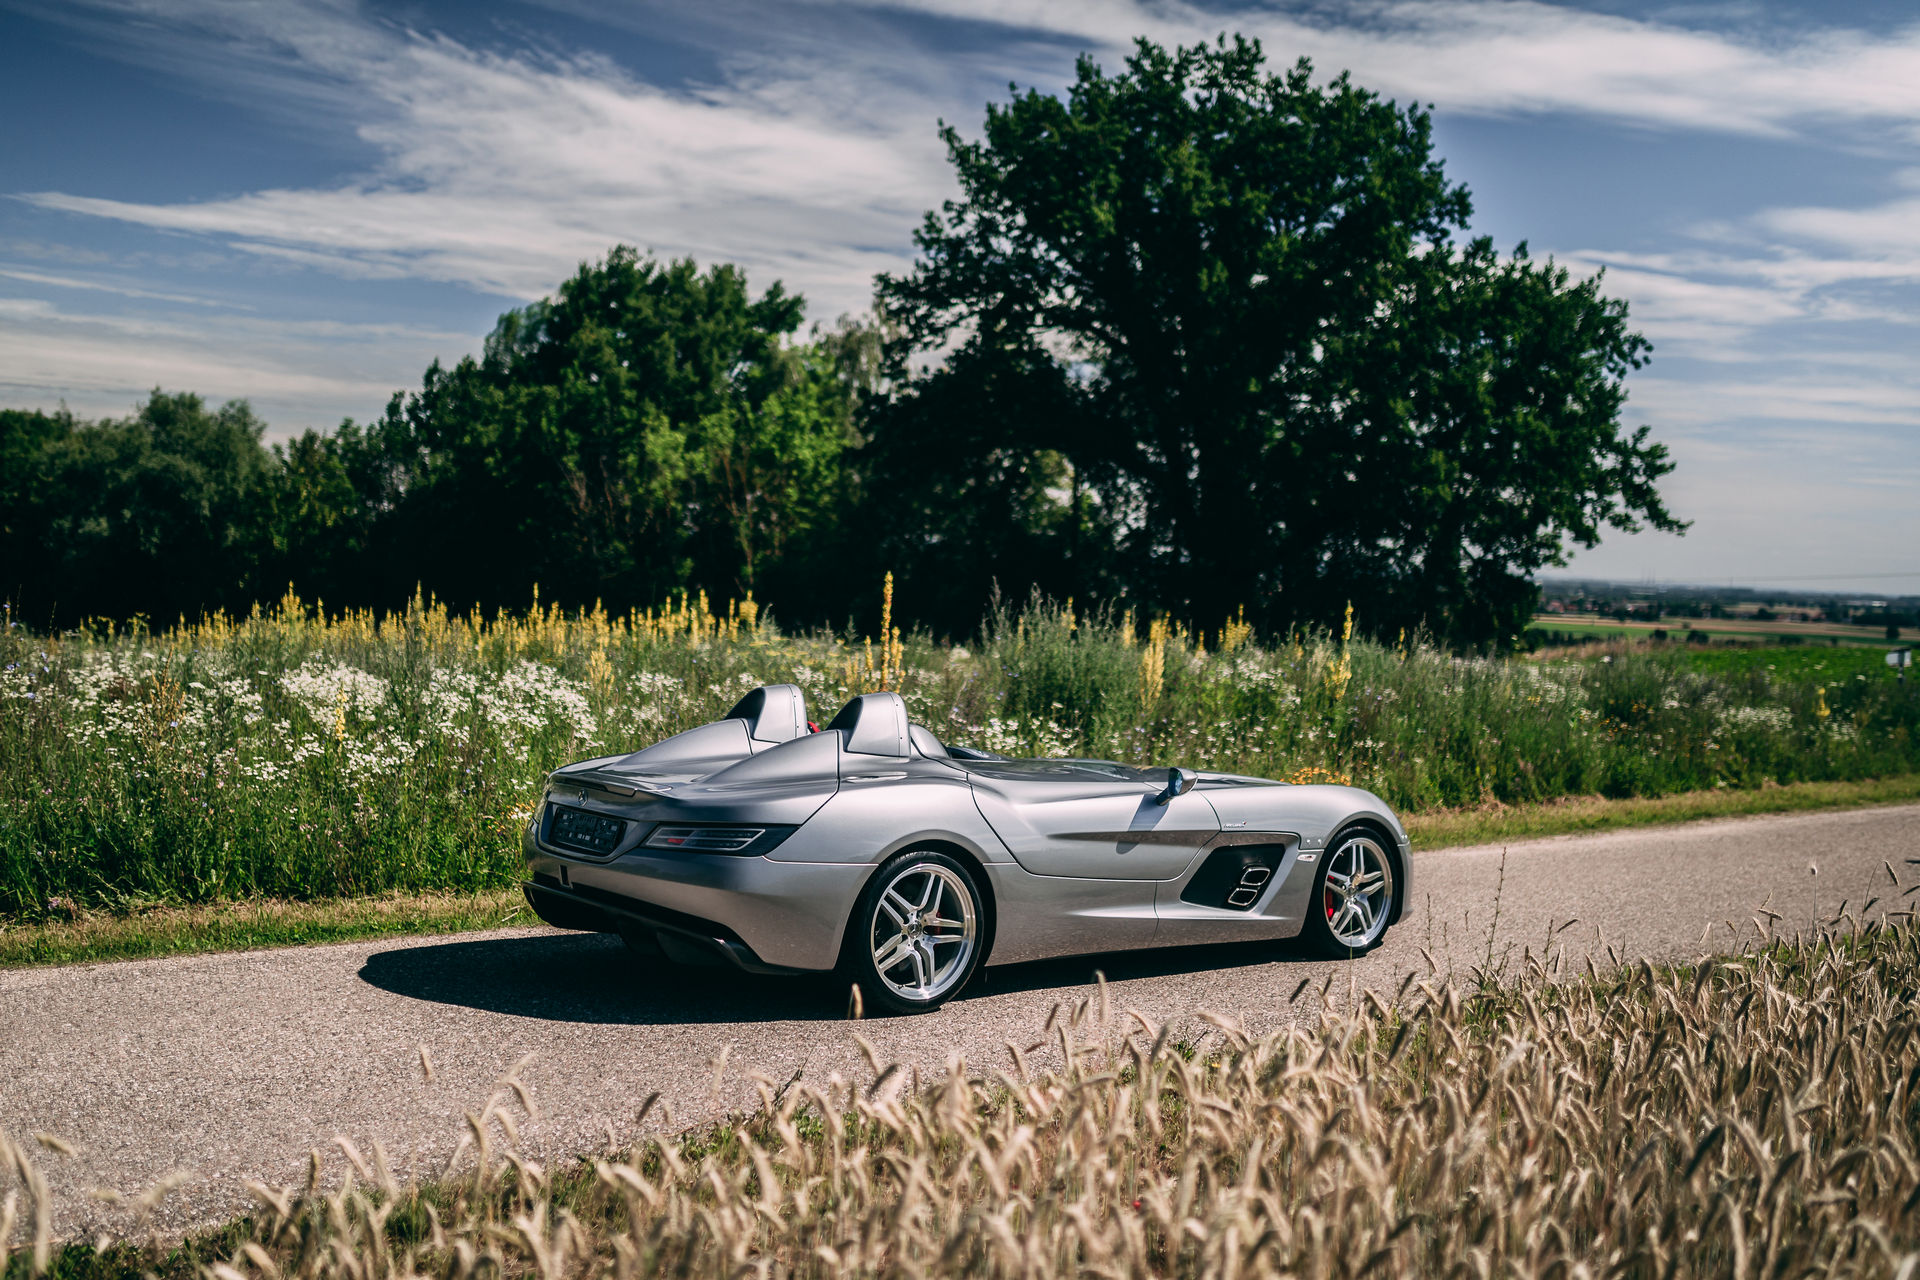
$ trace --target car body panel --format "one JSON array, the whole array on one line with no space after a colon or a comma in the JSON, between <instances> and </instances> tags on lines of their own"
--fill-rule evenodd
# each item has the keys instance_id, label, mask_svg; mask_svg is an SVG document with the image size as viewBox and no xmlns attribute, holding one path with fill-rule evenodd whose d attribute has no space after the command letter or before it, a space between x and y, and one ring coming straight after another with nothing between
<instances>
[{"instance_id":1,"label":"car body panel","mask_svg":"<svg viewBox=\"0 0 1920 1280\"><path fill-rule=\"evenodd\" d=\"M561 851L541 851L526 860L536 883L546 876L568 891L589 890L718 925L745 942L760 963L755 968L824 971L836 965L845 920L873 868L870 863L779 862L770 858L717 855L658 855L642 850L602 863L585 863Z\"/></svg>"},{"instance_id":2,"label":"car body panel","mask_svg":"<svg viewBox=\"0 0 1920 1280\"><path fill-rule=\"evenodd\" d=\"M1284 938L1301 932L1327 843L1359 822L1384 837L1397 866L1396 918L1411 894L1408 838L1390 808L1365 790L1206 773L1185 794L1169 795L1169 771L1087 760L955 759L925 728L909 725L897 694L862 695L821 732L808 732L798 689L773 685L750 695L735 715L624 756L603 757L555 770L525 836L529 901L563 927L655 931L676 959L693 943L722 960L759 972L834 968L854 906L879 865L901 851L936 847L971 865L986 897L991 965L1152 946ZM548 839L557 805L626 822L621 838L604 855L558 846ZM646 845L660 824L763 830L739 855ZM1271 878L1220 901L1218 885L1256 863Z\"/></svg>"},{"instance_id":3,"label":"car body panel","mask_svg":"<svg viewBox=\"0 0 1920 1280\"><path fill-rule=\"evenodd\" d=\"M1196 792L1166 798L1166 772L1134 769L1104 761L1051 761L963 762L979 810L1024 869L1039 876L1100 880L1170 880L1191 866L1197 851L1220 831L1220 822L1212 806Z\"/></svg>"},{"instance_id":4,"label":"car body panel","mask_svg":"<svg viewBox=\"0 0 1920 1280\"><path fill-rule=\"evenodd\" d=\"M852 774L809 822L771 854L774 858L787 861L849 861L880 862L900 850L930 843L955 844L979 864L1010 861L1012 856L978 811L966 778L957 771L923 761L901 760L896 769L878 770L883 776L867 780Z\"/></svg>"},{"instance_id":5,"label":"car body panel","mask_svg":"<svg viewBox=\"0 0 1920 1280\"><path fill-rule=\"evenodd\" d=\"M993 892L996 917L995 937L986 962L993 966L1072 955L1145 948L1154 944L1158 923L1153 894L1154 883L1135 880L1077 878L1037 875L1011 859L985 868Z\"/></svg>"}]
</instances>

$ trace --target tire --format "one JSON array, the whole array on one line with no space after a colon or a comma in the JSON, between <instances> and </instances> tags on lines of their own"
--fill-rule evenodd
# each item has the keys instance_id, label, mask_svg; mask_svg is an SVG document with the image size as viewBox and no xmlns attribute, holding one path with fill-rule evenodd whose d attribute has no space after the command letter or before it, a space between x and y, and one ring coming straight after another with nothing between
<instances>
[{"instance_id":1,"label":"tire","mask_svg":"<svg viewBox=\"0 0 1920 1280\"><path fill-rule=\"evenodd\" d=\"M843 971L860 987L864 1008L898 1014L922 1013L936 1009L964 988L975 975L984 955L988 929L984 899L973 873L957 859L935 850L906 850L886 862L873 876L854 907L843 951Z\"/></svg>"},{"instance_id":2,"label":"tire","mask_svg":"<svg viewBox=\"0 0 1920 1280\"><path fill-rule=\"evenodd\" d=\"M1389 843L1368 827L1347 828L1327 843L1309 900L1301 936L1309 951L1327 958L1351 958L1364 954L1379 943L1395 914L1398 880Z\"/></svg>"}]
</instances>

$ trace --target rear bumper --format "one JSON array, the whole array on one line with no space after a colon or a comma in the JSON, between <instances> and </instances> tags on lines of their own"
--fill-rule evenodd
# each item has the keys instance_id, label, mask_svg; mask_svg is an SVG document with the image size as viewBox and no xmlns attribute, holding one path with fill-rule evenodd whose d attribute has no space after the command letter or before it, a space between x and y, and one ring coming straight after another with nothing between
<instances>
[{"instance_id":1,"label":"rear bumper","mask_svg":"<svg viewBox=\"0 0 1920 1280\"><path fill-rule=\"evenodd\" d=\"M679 962L727 964L746 972L768 974L807 972L767 962L725 926L603 891L564 888L543 878L522 884L526 900L543 920L558 927L591 931L650 934L666 956Z\"/></svg>"},{"instance_id":2,"label":"rear bumper","mask_svg":"<svg viewBox=\"0 0 1920 1280\"><path fill-rule=\"evenodd\" d=\"M829 971L838 963L842 936L855 902L873 868L871 864L803 863L715 854L630 854L604 862L571 859L540 846L529 849L525 895L540 917L562 927L611 932L651 931L671 958L696 961L706 956L756 974Z\"/></svg>"}]
</instances>

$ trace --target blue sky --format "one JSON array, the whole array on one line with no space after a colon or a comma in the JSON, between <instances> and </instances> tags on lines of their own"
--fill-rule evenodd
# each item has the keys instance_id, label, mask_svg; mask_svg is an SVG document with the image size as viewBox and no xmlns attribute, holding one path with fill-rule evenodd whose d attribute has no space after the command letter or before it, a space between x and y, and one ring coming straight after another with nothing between
<instances>
[{"instance_id":1,"label":"blue sky","mask_svg":"<svg viewBox=\"0 0 1920 1280\"><path fill-rule=\"evenodd\" d=\"M1116 66L1132 36L1189 41L1233 30L1260 37L1277 62L1305 55L1393 98L1433 103L1440 153L1475 195L1476 230L1606 277L1655 346L1653 363L1631 381L1630 421L1651 423L1681 464L1666 489L1688 535L1611 536L1568 571L1624 579L1760 583L1885 593L1920 591L1920 5L1545 3L1510 0L1388 0L1287 4L1129 0L798 0L418 2L159 0L0 6L0 345L0 405L122 414L153 385L250 400L279 433L377 414L393 390L414 386L428 361L472 352L501 310L538 296L614 242L744 264L757 287L778 278L807 296L815 320L865 308L873 273L906 265L918 215L951 192L935 121L972 129L1008 83L1058 89L1081 51Z\"/></svg>"}]
</instances>

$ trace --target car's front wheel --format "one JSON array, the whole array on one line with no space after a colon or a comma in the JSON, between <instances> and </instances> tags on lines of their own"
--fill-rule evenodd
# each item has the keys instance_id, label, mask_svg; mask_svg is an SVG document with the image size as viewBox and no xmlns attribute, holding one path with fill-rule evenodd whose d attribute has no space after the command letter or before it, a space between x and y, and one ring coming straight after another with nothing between
<instances>
[{"instance_id":1,"label":"car's front wheel","mask_svg":"<svg viewBox=\"0 0 1920 1280\"><path fill-rule=\"evenodd\" d=\"M845 968L861 989L865 1006L903 1014L929 1011L939 1006L965 986L980 964L985 929L982 894L969 869L949 855L934 850L908 850L885 863L861 895L850 923L845 954Z\"/></svg>"},{"instance_id":2,"label":"car's front wheel","mask_svg":"<svg viewBox=\"0 0 1920 1280\"><path fill-rule=\"evenodd\" d=\"M1345 831L1328 844L1309 904L1303 935L1310 947L1324 956L1343 958L1361 954L1378 944L1395 912L1397 886L1393 862L1382 841L1366 828Z\"/></svg>"}]
</instances>

